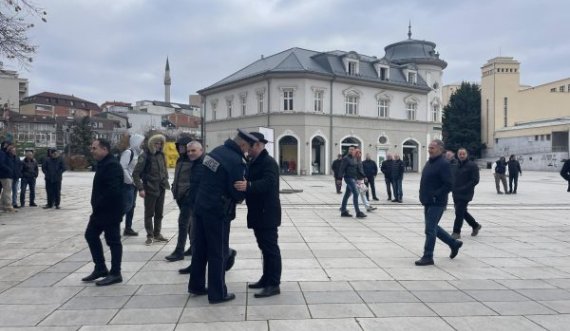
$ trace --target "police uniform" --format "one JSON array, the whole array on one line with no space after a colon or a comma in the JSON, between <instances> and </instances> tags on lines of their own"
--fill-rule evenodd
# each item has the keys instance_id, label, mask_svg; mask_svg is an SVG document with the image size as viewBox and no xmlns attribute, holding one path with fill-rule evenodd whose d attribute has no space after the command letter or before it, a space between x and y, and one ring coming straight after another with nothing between
<instances>
[{"instance_id":1,"label":"police uniform","mask_svg":"<svg viewBox=\"0 0 570 331\"><path fill-rule=\"evenodd\" d=\"M188 289L189 293L197 295L208 294L209 303L216 303L231 300L234 296L228 294L225 282L225 262L228 257L230 221L235 218L235 210L236 204L244 200L246 193L237 191L233 186L236 181L244 180L246 164L243 154L238 144L229 138L223 145L217 147L204 157L203 164L203 174L198 191L194 211L195 241L193 245L193 250ZM240 137L251 144L258 141L255 137L238 128ZM208 267L208 286L206 292L205 279L206 264Z\"/></svg>"}]
</instances>

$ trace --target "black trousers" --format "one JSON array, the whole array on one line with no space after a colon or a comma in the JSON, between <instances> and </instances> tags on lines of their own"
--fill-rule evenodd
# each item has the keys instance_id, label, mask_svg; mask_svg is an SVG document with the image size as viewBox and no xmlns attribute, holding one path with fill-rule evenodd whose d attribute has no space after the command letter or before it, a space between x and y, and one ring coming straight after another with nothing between
<instances>
[{"instance_id":1,"label":"black trousers","mask_svg":"<svg viewBox=\"0 0 570 331\"><path fill-rule=\"evenodd\" d=\"M463 224L464 219L472 228L476 228L479 225L467 210L468 205L468 201L457 200L454 201L455 205L455 215L456 215L453 228L453 232L459 234L461 233L461 229Z\"/></svg>"},{"instance_id":2,"label":"black trousers","mask_svg":"<svg viewBox=\"0 0 570 331\"><path fill-rule=\"evenodd\" d=\"M517 192L518 184L518 174L516 175L510 175L509 178L509 191L510 193ZM513 181L514 183L514 190L513 187Z\"/></svg>"},{"instance_id":3,"label":"black trousers","mask_svg":"<svg viewBox=\"0 0 570 331\"><path fill-rule=\"evenodd\" d=\"M192 234L191 236L192 228L192 210L191 212L189 197L184 199L176 200L177 204L179 208L178 227L178 236L177 245L174 251L175 254L183 254L185 247L186 243L186 239L188 236L190 244L192 244Z\"/></svg>"},{"instance_id":4,"label":"black trousers","mask_svg":"<svg viewBox=\"0 0 570 331\"><path fill-rule=\"evenodd\" d=\"M105 270L106 268L102 244L100 237L101 233L104 233L104 237L107 245L109 246L111 254L111 267L110 274L115 275L121 275L122 247L120 229L120 222L121 218L120 217L116 220L105 219L103 220L90 219L85 232L85 238L88 244L96 270Z\"/></svg>"},{"instance_id":5,"label":"black trousers","mask_svg":"<svg viewBox=\"0 0 570 331\"><path fill-rule=\"evenodd\" d=\"M263 274L259 281L259 282L265 286L276 286L280 284L282 268L282 264L280 250L278 244L278 227L266 228L262 229L254 228L254 234L256 238L258 246L262 253L263 259Z\"/></svg>"},{"instance_id":6,"label":"black trousers","mask_svg":"<svg viewBox=\"0 0 570 331\"><path fill-rule=\"evenodd\" d=\"M50 181L46 181L47 204L47 206L51 207L60 205L61 187L61 181L56 181L54 182Z\"/></svg>"},{"instance_id":7,"label":"black trousers","mask_svg":"<svg viewBox=\"0 0 570 331\"><path fill-rule=\"evenodd\" d=\"M22 177L21 179L20 186L20 205L23 206L25 202L26 188L29 187L29 203L34 205L35 201L35 194L36 178L32 177Z\"/></svg>"},{"instance_id":8,"label":"black trousers","mask_svg":"<svg viewBox=\"0 0 570 331\"><path fill-rule=\"evenodd\" d=\"M337 193L341 193L342 183L342 178L335 178L335 183L336 191Z\"/></svg>"},{"instance_id":9,"label":"black trousers","mask_svg":"<svg viewBox=\"0 0 570 331\"><path fill-rule=\"evenodd\" d=\"M367 178L368 182L366 184L367 187L371 187L369 188L371 189L366 191L366 196L368 200L369 198L369 191L373 192L372 193L372 197L377 199L377 197L375 189L375 177L373 176L368 176Z\"/></svg>"},{"instance_id":10,"label":"black trousers","mask_svg":"<svg viewBox=\"0 0 570 331\"><path fill-rule=\"evenodd\" d=\"M225 219L202 214L194 214L195 238L192 247L192 257L190 269L190 278L188 288L189 291L202 291L206 286L206 281L205 277L207 264L208 270L208 300L222 300L227 294L227 288L225 282L225 263L227 258L228 248L229 226L230 222Z\"/></svg>"},{"instance_id":11,"label":"black trousers","mask_svg":"<svg viewBox=\"0 0 570 331\"><path fill-rule=\"evenodd\" d=\"M392 186L391 178L385 177L385 181L387 194L388 196L388 200L392 200L392 195L391 184Z\"/></svg>"}]
</instances>

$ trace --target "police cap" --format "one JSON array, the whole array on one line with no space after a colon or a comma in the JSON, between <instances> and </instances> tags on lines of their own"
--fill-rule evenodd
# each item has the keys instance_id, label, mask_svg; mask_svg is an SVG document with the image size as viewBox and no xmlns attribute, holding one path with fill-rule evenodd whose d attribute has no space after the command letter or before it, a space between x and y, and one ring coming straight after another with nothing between
<instances>
[{"instance_id":1,"label":"police cap","mask_svg":"<svg viewBox=\"0 0 570 331\"><path fill-rule=\"evenodd\" d=\"M237 130L238 132L238 136L244 140L251 145L255 144L254 143L259 141L260 140L246 131L238 128Z\"/></svg>"},{"instance_id":2,"label":"police cap","mask_svg":"<svg viewBox=\"0 0 570 331\"><path fill-rule=\"evenodd\" d=\"M265 139L263 134L259 132L250 132L250 134L256 137L259 141L260 142L266 144L269 142Z\"/></svg>"}]
</instances>

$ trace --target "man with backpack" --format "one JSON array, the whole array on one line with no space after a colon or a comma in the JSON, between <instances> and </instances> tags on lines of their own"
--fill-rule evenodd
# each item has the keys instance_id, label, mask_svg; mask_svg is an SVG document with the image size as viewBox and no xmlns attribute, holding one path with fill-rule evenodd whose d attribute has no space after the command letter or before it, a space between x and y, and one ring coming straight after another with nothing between
<instances>
[{"instance_id":1,"label":"man with backpack","mask_svg":"<svg viewBox=\"0 0 570 331\"><path fill-rule=\"evenodd\" d=\"M141 145L144 140L144 136L137 134L132 134L129 139L129 148L122 152L120 158L120 163L122 167L124 176L123 197L125 204L124 215L125 213L125 228L123 234L125 236L138 236L138 233L132 229L132 223L134 212L136 205L136 198L137 192L133 177L133 172L137 163L139 155L141 154Z\"/></svg>"}]
</instances>

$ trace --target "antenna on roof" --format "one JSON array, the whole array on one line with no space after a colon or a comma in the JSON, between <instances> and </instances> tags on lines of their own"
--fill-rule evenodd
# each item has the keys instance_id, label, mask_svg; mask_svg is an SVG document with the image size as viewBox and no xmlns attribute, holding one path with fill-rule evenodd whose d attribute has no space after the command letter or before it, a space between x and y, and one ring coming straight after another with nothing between
<instances>
[{"instance_id":1,"label":"antenna on roof","mask_svg":"<svg viewBox=\"0 0 570 331\"><path fill-rule=\"evenodd\" d=\"M261 59L264 59L264 55L262 53L261 55Z\"/></svg>"},{"instance_id":2,"label":"antenna on roof","mask_svg":"<svg viewBox=\"0 0 570 331\"><path fill-rule=\"evenodd\" d=\"M411 20L409 20L408 33L408 39L411 39L412 34L411 29Z\"/></svg>"}]
</instances>

